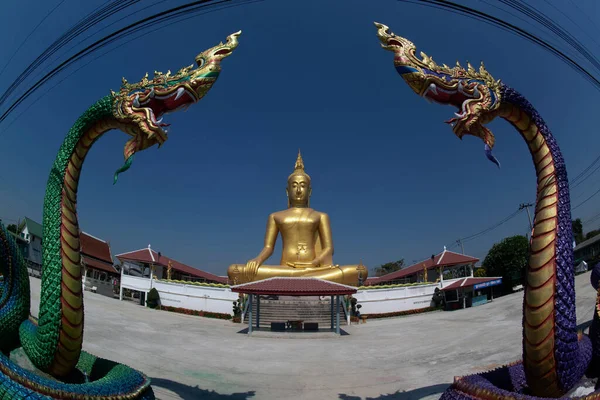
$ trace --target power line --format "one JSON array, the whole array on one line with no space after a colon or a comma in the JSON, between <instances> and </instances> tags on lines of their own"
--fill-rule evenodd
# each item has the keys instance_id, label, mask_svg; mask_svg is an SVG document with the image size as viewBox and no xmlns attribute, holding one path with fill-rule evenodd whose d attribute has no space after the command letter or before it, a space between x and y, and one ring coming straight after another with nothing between
<instances>
[{"instance_id":1,"label":"power line","mask_svg":"<svg viewBox=\"0 0 600 400\"><path fill-rule=\"evenodd\" d=\"M195 17L196 16L188 16L188 17L177 20L149 31L144 31L139 35L132 38L121 43L117 46L108 50L93 58L84 64L81 65L66 76L57 82L41 95L36 97L34 101L32 102L25 108L6 126L5 130L7 130L31 107L44 97L48 93L55 87L62 83L65 80L75 73L96 60L117 49L128 43L148 34L159 30L176 23ZM237 6L240 4L233 4L215 9L208 9L200 14L205 14L216 11ZM243 0L244 2L251 3L263 0Z\"/></svg>"},{"instance_id":2,"label":"power line","mask_svg":"<svg viewBox=\"0 0 600 400\"><path fill-rule=\"evenodd\" d=\"M571 22L578 28L590 39L597 45L600 46L600 42L599 44L595 39L595 37L586 32L581 25L580 25L574 20L566 13L557 8L556 6L547 0L544 0L546 3L557 11L563 14L563 16L569 20ZM582 12L572 0L568 0L581 12ZM587 18L593 25L593 22L589 17L587 14L583 13Z\"/></svg>"},{"instance_id":3,"label":"power line","mask_svg":"<svg viewBox=\"0 0 600 400\"><path fill-rule=\"evenodd\" d=\"M584 204L592 198L596 196L596 195L600 193L600 189L599 189L595 192L585 200L579 203L578 205L571 208L571 211L573 211L578 208Z\"/></svg>"},{"instance_id":4,"label":"power line","mask_svg":"<svg viewBox=\"0 0 600 400\"><path fill-rule=\"evenodd\" d=\"M2 105L21 83L39 67L45 61L61 48L70 42L74 38L83 32L88 29L125 8L139 1L140 0L129 0L125 1L119 0L114 0L113 2L102 7L97 8L64 33L56 40L41 54L16 78L5 92L0 97L0 105Z\"/></svg>"},{"instance_id":5,"label":"power line","mask_svg":"<svg viewBox=\"0 0 600 400\"><path fill-rule=\"evenodd\" d=\"M4 121L10 113L32 94L46 83L53 77L73 63L104 47L122 38L144 29L150 26L189 14L199 12L206 8L212 8L222 4L233 3L228 7L235 7L247 3L254 3L262 0L199 0L194 2L182 5L153 15L137 21L106 36L100 39L73 55L46 74L40 79L15 101L11 105L0 117L0 124Z\"/></svg>"},{"instance_id":6,"label":"power line","mask_svg":"<svg viewBox=\"0 0 600 400\"><path fill-rule=\"evenodd\" d=\"M598 28L598 27L595 23L589 16L589 15L581 10L577 5L575 1L571 0L569 0L571 4L583 14L587 18L591 25L593 25L597 30ZM590 36L588 35L588 37L592 37Z\"/></svg>"},{"instance_id":7,"label":"power line","mask_svg":"<svg viewBox=\"0 0 600 400\"><path fill-rule=\"evenodd\" d=\"M463 5L446 0L398 0L398 1L430 7L438 9L441 9L461 15L468 15L478 20L517 35L535 44L539 45L559 58L572 68L579 72L582 76L594 85L598 89L600 89L600 81L585 68L563 52L548 42L515 25L488 14Z\"/></svg>"},{"instance_id":8,"label":"power line","mask_svg":"<svg viewBox=\"0 0 600 400\"><path fill-rule=\"evenodd\" d=\"M583 224L587 224L590 223L595 222L595 221L600 219L600 213L597 214L589 218L585 221L584 220Z\"/></svg>"},{"instance_id":9,"label":"power line","mask_svg":"<svg viewBox=\"0 0 600 400\"><path fill-rule=\"evenodd\" d=\"M600 63L579 40L556 24L544 14L535 8L517 0L499 0L504 4L528 16L548 29L566 42L598 69L600 69Z\"/></svg>"},{"instance_id":10,"label":"power line","mask_svg":"<svg viewBox=\"0 0 600 400\"><path fill-rule=\"evenodd\" d=\"M512 219L518 215L522 210L523 209L519 209L514 212L495 224L481 231L469 236L462 238L462 242L467 242L476 239L476 238L485 234L499 227Z\"/></svg>"},{"instance_id":11,"label":"power line","mask_svg":"<svg viewBox=\"0 0 600 400\"><path fill-rule=\"evenodd\" d=\"M526 209L527 213L530 230L530 232L533 231L533 227L531 217L529 210L529 208L533 206L533 204L531 203L526 203L528 204L523 203L519 205L519 210Z\"/></svg>"},{"instance_id":12,"label":"power line","mask_svg":"<svg viewBox=\"0 0 600 400\"><path fill-rule=\"evenodd\" d=\"M44 16L32 30L20 44L17 48L9 58L3 67L0 71L0 75L1 77L8 66L16 55L21 49L29 39L37 30L43 23L65 0L62 0Z\"/></svg>"}]
</instances>

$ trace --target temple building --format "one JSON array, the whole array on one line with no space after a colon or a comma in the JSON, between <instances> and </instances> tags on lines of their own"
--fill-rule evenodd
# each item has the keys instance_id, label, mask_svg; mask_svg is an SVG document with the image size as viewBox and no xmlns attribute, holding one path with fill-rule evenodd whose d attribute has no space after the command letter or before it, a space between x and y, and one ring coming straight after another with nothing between
<instances>
[{"instance_id":1,"label":"temple building","mask_svg":"<svg viewBox=\"0 0 600 400\"><path fill-rule=\"evenodd\" d=\"M42 238L43 236L42 225L27 217L26 217L18 224L17 243L22 252L25 261L27 265L28 271L30 276L41 277L42 259Z\"/></svg>"},{"instance_id":2,"label":"temple building","mask_svg":"<svg viewBox=\"0 0 600 400\"><path fill-rule=\"evenodd\" d=\"M430 259L419 262L408 267L379 277L367 278L365 285L370 286L400 284L408 283L427 282L438 282L444 279L452 279L473 276L474 265L479 261L479 259L469 256L449 251L444 248L443 252L436 255L432 255Z\"/></svg>"},{"instance_id":3,"label":"temple building","mask_svg":"<svg viewBox=\"0 0 600 400\"><path fill-rule=\"evenodd\" d=\"M84 232L80 232L81 260L81 264L83 268L83 276L82 278L84 289L111 297L115 292L120 274L114 266L109 242L96 237Z\"/></svg>"},{"instance_id":4,"label":"temple building","mask_svg":"<svg viewBox=\"0 0 600 400\"><path fill-rule=\"evenodd\" d=\"M121 262L124 274L149 278L165 279L186 281L227 284L227 277L218 276L189 266L161 254L161 252L155 252L150 245L146 248L116 255L116 258Z\"/></svg>"}]
</instances>

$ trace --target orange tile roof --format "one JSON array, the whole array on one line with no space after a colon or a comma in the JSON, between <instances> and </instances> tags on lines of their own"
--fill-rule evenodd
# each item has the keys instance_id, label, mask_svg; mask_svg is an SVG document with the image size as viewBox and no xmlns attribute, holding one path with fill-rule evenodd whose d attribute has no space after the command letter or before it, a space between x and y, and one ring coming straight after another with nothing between
<instances>
[{"instance_id":1,"label":"orange tile roof","mask_svg":"<svg viewBox=\"0 0 600 400\"><path fill-rule=\"evenodd\" d=\"M195 277L201 278L213 282L227 284L228 278L215 275L189 266L170 258L158 253L150 248L147 248L125 253L114 256L120 260L135 261L147 263L153 263L167 268L169 261L171 261L172 269L189 275Z\"/></svg>"},{"instance_id":2,"label":"orange tile roof","mask_svg":"<svg viewBox=\"0 0 600 400\"><path fill-rule=\"evenodd\" d=\"M89 267L94 268L115 274L118 274L118 272L114 267L112 263L108 263L89 257L84 256L82 255L81 259L84 264Z\"/></svg>"},{"instance_id":3,"label":"orange tile roof","mask_svg":"<svg viewBox=\"0 0 600 400\"><path fill-rule=\"evenodd\" d=\"M87 255L111 264L112 265L113 261L111 255L110 248L107 242L103 240L90 235L85 232L81 232L80 237L80 241L81 251L83 255Z\"/></svg>"},{"instance_id":4,"label":"orange tile roof","mask_svg":"<svg viewBox=\"0 0 600 400\"><path fill-rule=\"evenodd\" d=\"M367 278L367 284L376 284L400 279L414 274L426 268L429 270L441 267L447 267L465 264L473 264L479 261L479 259L450 251L445 250L432 258L428 259L412 265L406 268L379 277Z\"/></svg>"}]
</instances>

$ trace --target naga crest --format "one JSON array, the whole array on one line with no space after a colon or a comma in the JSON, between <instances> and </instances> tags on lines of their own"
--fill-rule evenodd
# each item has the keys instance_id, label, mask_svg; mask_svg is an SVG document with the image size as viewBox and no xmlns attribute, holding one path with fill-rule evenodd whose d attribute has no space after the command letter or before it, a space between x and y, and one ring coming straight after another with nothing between
<instances>
[{"instance_id":1,"label":"naga crest","mask_svg":"<svg viewBox=\"0 0 600 400\"><path fill-rule=\"evenodd\" d=\"M501 102L500 89L501 83L493 78L485 68L482 62L478 71L468 62L466 70L457 62L455 67L451 68L444 64L440 66L435 63L432 58L421 52L421 59L415 55L416 47L412 42L391 32L386 25L375 22L378 37L384 49L394 52L394 65L398 72L414 92L431 102L458 107L455 117L445 122L451 125L455 134L460 138L467 134L481 138L486 146L486 155L497 164L497 160L490 158L495 141L493 133L482 125L494 119L491 112L497 109Z\"/></svg>"},{"instance_id":2,"label":"naga crest","mask_svg":"<svg viewBox=\"0 0 600 400\"><path fill-rule=\"evenodd\" d=\"M173 112L187 109L190 105L199 101L210 89L219 76L221 70L220 61L230 55L238 45L238 37L241 31L228 35L226 43L221 43L197 55L195 59L197 66L192 65L183 68L174 74L155 71L153 79L148 79L148 73L137 83L130 83L124 78L119 92L110 91L113 97L113 114L118 121L133 129L126 130L134 137L126 145L124 151L126 163L117 173L123 172L130 166L133 154L138 151L143 150L157 143L159 147L167 140L167 123L163 122L163 115Z\"/></svg>"}]
</instances>

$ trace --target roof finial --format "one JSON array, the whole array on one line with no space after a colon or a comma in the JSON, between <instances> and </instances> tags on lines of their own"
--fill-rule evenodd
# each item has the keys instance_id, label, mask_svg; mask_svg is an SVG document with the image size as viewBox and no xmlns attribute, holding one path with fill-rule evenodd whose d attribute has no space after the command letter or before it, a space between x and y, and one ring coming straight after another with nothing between
<instances>
[{"instance_id":1,"label":"roof finial","mask_svg":"<svg viewBox=\"0 0 600 400\"><path fill-rule=\"evenodd\" d=\"M149 245L148 243L148 249L152 248L151 247L150 243Z\"/></svg>"},{"instance_id":2,"label":"roof finial","mask_svg":"<svg viewBox=\"0 0 600 400\"><path fill-rule=\"evenodd\" d=\"M443 248L444 246L444 253L446 250L446 246L444 244Z\"/></svg>"}]
</instances>

